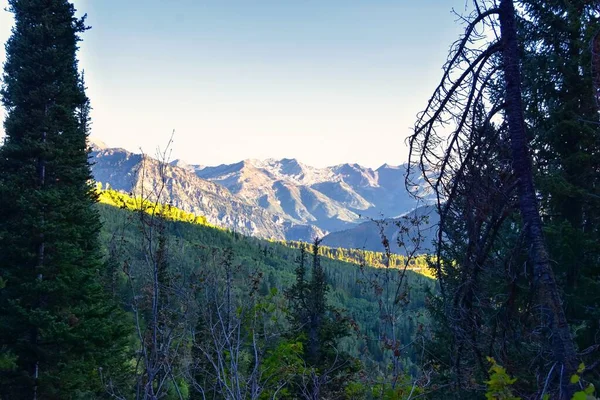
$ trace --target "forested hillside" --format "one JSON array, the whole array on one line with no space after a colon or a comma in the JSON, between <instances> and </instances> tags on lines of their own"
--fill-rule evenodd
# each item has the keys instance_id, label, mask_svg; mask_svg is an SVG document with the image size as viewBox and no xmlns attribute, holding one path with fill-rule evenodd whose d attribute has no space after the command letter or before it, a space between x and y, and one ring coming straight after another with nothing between
<instances>
[{"instance_id":1,"label":"forested hillside","mask_svg":"<svg viewBox=\"0 0 600 400\"><path fill-rule=\"evenodd\" d=\"M204 220L168 206L158 207L115 192L102 192L103 203L99 205L103 226L101 237L110 267L102 280L115 299L135 314L146 315L153 310L148 303L152 298L152 261L156 256L167 268L159 273L158 281L166 308L158 313L174 313L179 307L202 308L211 305L195 298L205 290L216 290L222 282L210 282L206 274L230 274L232 284L229 300L241 313L246 304L269 304L270 341L261 345L260 352L268 352L283 346L293 346L301 341L292 329L292 342L288 333L294 326L289 320L294 311L287 294L298 279L297 271L302 248L311 254L315 246L296 243L288 244L261 240L207 225ZM412 271L404 271L404 265L417 269L415 262L398 256L392 257L390 269L385 267L385 254L338 249L318 248L317 257L325 275L327 309L340 319L337 323L349 330L335 345L335 351L348 356L355 365L346 379L354 382L354 390L382 383L382 377L390 373L386 366L390 356L396 360L404 378L416 373L421 357L419 345L409 345L416 341L427 318L424 313L426 298L434 288L432 279ZM176 376L184 376L191 367L185 351L172 348L165 353ZM193 331L200 318L197 311L177 316L178 334L193 342ZM177 386L179 390L193 392L190 381L182 380L165 386L165 394ZM398 354L384 340L393 337L405 346ZM251 350L251 342L242 340L237 344L245 355ZM279 382L290 392L294 391L293 378ZM307 277L316 259L306 260ZM355 374L364 369L370 371L361 378ZM385 308L399 303L399 307L393 311ZM344 392L347 384L341 384L337 390ZM419 259L420 268L425 268L424 259ZM369 267L366 262L374 263L378 268ZM343 262L333 258L342 258L353 262ZM145 375L143 370L135 373Z\"/></svg>"},{"instance_id":2,"label":"forested hillside","mask_svg":"<svg viewBox=\"0 0 600 400\"><path fill-rule=\"evenodd\" d=\"M5 112L3 144L0 148L0 400L46 399L191 400L413 400L417 399L562 400L594 400L600 381L600 7L596 0L472 0L458 19L465 29L451 47L438 83L407 138L408 160L401 168L385 164L376 170L351 163L323 168L311 168L291 158L246 161L214 167L169 163L168 148L155 159L118 149L89 148L91 104L77 56L82 35L90 28L68 0L7 0L14 24L7 43L0 95ZM376 218L382 209L395 217L361 223L359 215ZM370 135L362 152L378 152ZM111 19L130 3L124 1L111 10ZM318 16L311 2L295 2ZM268 86L263 81L247 102ZM321 238L327 229L343 230ZM260 15L260 26L272 18ZM315 137L306 137L316 151ZM352 24L352 34L363 33ZM184 15L174 18L183 26Z\"/></svg>"},{"instance_id":3,"label":"forested hillside","mask_svg":"<svg viewBox=\"0 0 600 400\"><path fill-rule=\"evenodd\" d=\"M426 227L422 227L420 222L423 217L428 217L428 214L419 214L415 217L402 221L404 225L410 225L411 230L403 234L403 239L407 242L404 249L399 248L398 238L391 237L398 234L398 224L386 225L386 230L380 233L378 229L368 233L379 242L370 244L374 247L379 248L383 251L374 251L368 245L362 248L358 246L332 247L324 245L319 246L319 255L335 260L347 262L357 265L361 265L378 268L390 267L398 269L404 268L425 275L430 274L426 257L427 251L424 243L431 244L430 232L432 225L428 223ZM157 213L169 221L182 222L199 225L234 234L234 231L210 224L205 216L193 214L168 204L162 204L129 195L110 189L98 189L98 197L100 203L131 211L143 211L150 215ZM266 244L278 244L297 249L305 242L291 241L261 240ZM424 244L414 243L415 239L421 240ZM383 240L387 240L387 251ZM407 252L407 248L410 255L402 254ZM418 229L419 228L426 233L421 233ZM322 242L326 242L326 236ZM391 231L392 235L388 235Z\"/></svg>"}]
</instances>

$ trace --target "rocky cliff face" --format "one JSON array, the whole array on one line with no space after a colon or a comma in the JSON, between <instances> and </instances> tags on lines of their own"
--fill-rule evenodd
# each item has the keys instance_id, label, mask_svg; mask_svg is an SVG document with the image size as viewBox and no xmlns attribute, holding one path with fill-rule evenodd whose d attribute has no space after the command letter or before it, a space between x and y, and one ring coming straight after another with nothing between
<instances>
[{"instance_id":1,"label":"rocky cliff face","mask_svg":"<svg viewBox=\"0 0 600 400\"><path fill-rule=\"evenodd\" d=\"M257 202L260 206L277 212L282 212L303 223L314 223L324 229L332 231L346 228L366 217L395 217L413 208L415 203L404 187L404 178L405 168L401 166L390 166L386 164L375 170L355 164L345 164L323 168L310 167L293 159L269 160L264 161L254 160L247 160L234 164L213 167L189 166L200 177L220 184L246 199Z\"/></svg>"},{"instance_id":2,"label":"rocky cliff face","mask_svg":"<svg viewBox=\"0 0 600 400\"><path fill-rule=\"evenodd\" d=\"M222 185L200 178L191 170L174 166L161 164L157 160L137 154L133 154L122 149L98 149L92 153L92 171L96 181L101 182L103 186L138 195L142 195L154 201L160 196L160 200L189 212L205 216L210 223L248 235L266 238L294 240L304 240L308 236L322 236L326 233L314 226L308 226L291 221L283 215L274 213L235 195Z\"/></svg>"},{"instance_id":3,"label":"rocky cliff face","mask_svg":"<svg viewBox=\"0 0 600 400\"><path fill-rule=\"evenodd\" d=\"M294 159L245 160L234 164L213 166L190 165L179 160L163 165L153 158L118 149L92 143L92 171L96 180L114 189L136 194L143 192L150 194L162 189L162 200L187 211L203 215L213 224L235 230L244 234L268 238L295 240L311 240L316 236L323 236L327 233L353 228L367 218L395 217L414 208L414 201L404 188L403 181L404 168L385 165L375 170L355 164L345 164L324 168L317 168L306 165Z\"/></svg>"}]
</instances>

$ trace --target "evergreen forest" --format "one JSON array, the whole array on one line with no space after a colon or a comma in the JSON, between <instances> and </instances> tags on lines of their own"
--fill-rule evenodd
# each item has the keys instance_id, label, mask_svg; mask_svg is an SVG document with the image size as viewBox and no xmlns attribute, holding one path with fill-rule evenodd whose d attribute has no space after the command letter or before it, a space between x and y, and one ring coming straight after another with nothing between
<instances>
[{"instance_id":1,"label":"evergreen forest","mask_svg":"<svg viewBox=\"0 0 600 400\"><path fill-rule=\"evenodd\" d=\"M464 30L451 46L436 86L407 139L409 150L404 186L415 198L415 206L427 201L438 214L433 251L423 251L420 227L428 222L408 214L396 221L397 234L387 238L381 226L382 252L326 247L317 236L312 242L264 240L210 224L205 216L183 211L166 200L167 177L162 167L160 183L141 187L139 193L125 193L102 187L90 174L91 99L87 98L85 76L78 62L79 45L89 27L69 0L7 0L15 22L7 45L0 95L4 110L4 137L0 149L0 400L90 399L369 400L456 399L584 400L598 398L600 379L600 2L589 0L473 0L456 21ZM402 255L390 251L394 247L407 249Z\"/></svg>"}]
</instances>

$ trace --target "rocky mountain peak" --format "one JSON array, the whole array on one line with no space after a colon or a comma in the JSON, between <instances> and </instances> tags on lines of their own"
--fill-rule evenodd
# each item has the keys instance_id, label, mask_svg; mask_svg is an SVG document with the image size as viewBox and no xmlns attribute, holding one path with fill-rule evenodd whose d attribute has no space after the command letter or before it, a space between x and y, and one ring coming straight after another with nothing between
<instances>
[{"instance_id":1,"label":"rocky mountain peak","mask_svg":"<svg viewBox=\"0 0 600 400\"><path fill-rule=\"evenodd\" d=\"M331 167L332 171L341 177L343 181L352 186L369 186L374 187L379 186L376 173L371 168L363 167L355 163L346 163Z\"/></svg>"},{"instance_id":2,"label":"rocky mountain peak","mask_svg":"<svg viewBox=\"0 0 600 400\"><path fill-rule=\"evenodd\" d=\"M323 168L312 167L292 158L262 160L248 159L236 163L213 166L191 165L182 160L173 160L167 169L168 182L167 189L170 202L185 210L206 216L211 223L247 234L270 238L311 240L317 232L323 234L350 228L364 221L364 217L395 216L414 208L414 201L404 189L403 166L396 167L385 164L376 170L352 163ZM159 181L158 161L144 163L149 169L143 177L137 173L142 164L142 156L119 149L104 148L93 153L93 174L99 182L108 183L110 187L127 192L133 191L142 184L149 185Z\"/></svg>"},{"instance_id":3,"label":"rocky mountain peak","mask_svg":"<svg viewBox=\"0 0 600 400\"><path fill-rule=\"evenodd\" d=\"M393 165L386 163L385 163L376 169L376 171L389 170L403 170L406 168L405 165Z\"/></svg>"},{"instance_id":4,"label":"rocky mountain peak","mask_svg":"<svg viewBox=\"0 0 600 400\"><path fill-rule=\"evenodd\" d=\"M99 151L105 149L109 148L108 147L105 142L95 137L91 136L89 136L87 140L88 145L92 150L93 151Z\"/></svg>"}]
</instances>

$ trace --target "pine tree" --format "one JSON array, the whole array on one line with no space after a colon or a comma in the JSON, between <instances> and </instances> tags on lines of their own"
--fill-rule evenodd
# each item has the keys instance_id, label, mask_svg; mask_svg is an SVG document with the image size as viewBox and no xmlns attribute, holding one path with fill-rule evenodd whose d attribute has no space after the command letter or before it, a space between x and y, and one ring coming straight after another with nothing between
<instances>
[{"instance_id":1,"label":"pine tree","mask_svg":"<svg viewBox=\"0 0 600 400\"><path fill-rule=\"evenodd\" d=\"M520 377L516 385L521 394L538 392L569 399L574 386L568 381L580 361L593 366L595 362L579 358L596 348L597 314L591 305L597 300L598 221L598 116L594 101L589 45L599 26L594 2L522 1L516 10L512 0L502 0L497 3L474 1L475 9L468 18L465 34L453 47L441 83L418 122L415 135L411 139L411 150L419 155L420 170L438 195L441 220L435 264L441 296L432 302L436 348L429 351L437 361L444 360L439 384L453 383L458 398L467 398L466 392L479 397L479 382L489 379L486 355L491 355ZM477 25L497 28L498 37L476 37ZM441 140L435 129L447 123L454 124L451 135Z\"/></svg>"},{"instance_id":2,"label":"pine tree","mask_svg":"<svg viewBox=\"0 0 600 400\"><path fill-rule=\"evenodd\" d=\"M349 356L338 349L339 340L349 335L349 320L328 304L327 297L328 289L327 278L321 262L319 251L321 240L316 237L312 246L312 270L309 279L307 275L307 253L305 244L301 242L295 284L285 293L290 302L290 321L292 325L292 340L298 340L302 343L304 352L303 357L306 364L309 368L309 379L303 380L303 384L296 383L301 389L303 398L318 399L325 395L335 396L337 392L343 391L343 385L348 382L349 375L355 372L356 362Z\"/></svg>"},{"instance_id":3,"label":"pine tree","mask_svg":"<svg viewBox=\"0 0 600 400\"><path fill-rule=\"evenodd\" d=\"M328 350L323 348L327 343L321 343L335 338L328 337L325 327L327 327L326 313L328 310L326 299L328 288L325 274L321 262L319 254L321 239L315 239L312 248L312 272L311 279L308 285L308 293L310 294L307 300L309 305L308 314L308 358L310 362L317 364L323 361L324 357L323 352Z\"/></svg>"},{"instance_id":4,"label":"pine tree","mask_svg":"<svg viewBox=\"0 0 600 400\"><path fill-rule=\"evenodd\" d=\"M528 19L522 20L521 33L528 56L524 65L525 115L534 137L537 186L541 194L549 250L559 282L565 292L565 311L570 322L577 327L576 340L581 350L598 344L600 309L588 306L600 302L600 284L598 279L600 268L600 130L600 123L593 82L591 43L593 37L600 31L597 4L583 0L568 1L524 1ZM584 360L588 365L594 360Z\"/></svg>"},{"instance_id":5,"label":"pine tree","mask_svg":"<svg viewBox=\"0 0 600 400\"><path fill-rule=\"evenodd\" d=\"M4 399L89 397L103 389L99 378L119 367L125 330L119 313L108 300L101 283L102 264L98 236L101 222L94 206L96 200L91 179L86 140L89 127L89 105L76 57L80 32L86 31L85 18L74 18L74 6L65 0L8 0L15 17L15 25L8 43L1 95L7 114L4 124L6 136L0 151L0 275L6 286L0 293L0 346L16 357L16 368L0 372L0 397Z\"/></svg>"},{"instance_id":6,"label":"pine tree","mask_svg":"<svg viewBox=\"0 0 600 400\"><path fill-rule=\"evenodd\" d=\"M300 243L299 249L300 253L296 261L298 265L295 270L296 281L293 286L288 289L285 294L290 303L291 312L289 315L290 323L296 328L301 329L307 323L308 315L307 317L309 295L308 290L308 284L306 276L307 251L305 243Z\"/></svg>"}]
</instances>

